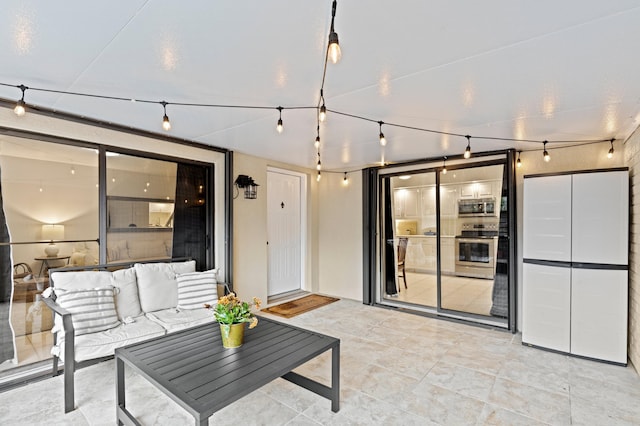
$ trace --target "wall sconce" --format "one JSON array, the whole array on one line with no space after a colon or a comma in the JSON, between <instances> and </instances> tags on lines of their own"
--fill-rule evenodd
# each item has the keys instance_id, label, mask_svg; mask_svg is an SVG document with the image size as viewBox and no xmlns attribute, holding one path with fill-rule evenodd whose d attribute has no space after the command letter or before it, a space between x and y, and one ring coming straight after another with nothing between
<instances>
[{"instance_id":1,"label":"wall sconce","mask_svg":"<svg viewBox=\"0 0 640 426\"><path fill-rule=\"evenodd\" d=\"M246 175L238 175L237 179L234 182L237 188L244 188L244 199L257 199L257 188L260 184L255 183L251 177Z\"/></svg>"},{"instance_id":2,"label":"wall sconce","mask_svg":"<svg viewBox=\"0 0 640 426\"><path fill-rule=\"evenodd\" d=\"M59 251L59 247L55 245L54 241L57 240L58 241L64 239L64 225L58 224L42 224L42 239L50 241L49 245L45 248L45 252L48 257L56 257Z\"/></svg>"}]
</instances>

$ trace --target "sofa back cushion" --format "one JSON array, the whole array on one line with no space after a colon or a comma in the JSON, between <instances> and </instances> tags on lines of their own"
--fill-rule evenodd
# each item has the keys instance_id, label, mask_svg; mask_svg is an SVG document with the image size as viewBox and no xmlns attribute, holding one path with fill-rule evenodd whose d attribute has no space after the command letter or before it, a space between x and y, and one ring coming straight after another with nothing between
<instances>
[{"instance_id":1,"label":"sofa back cushion","mask_svg":"<svg viewBox=\"0 0 640 426\"><path fill-rule=\"evenodd\" d=\"M127 317L135 317L141 315L142 312L139 301L135 269L132 267L113 272L105 271L81 271L53 272L51 275L54 285L54 292L58 295L57 289L69 291L74 290L100 288L110 286L117 288L115 299L117 313L120 321Z\"/></svg>"},{"instance_id":2,"label":"sofa back cushion","mask_svg":"<svg viewBox=\"0 0 640 426\"><path fill-rule=\"evenodd\" d=\"M178 297L176 274L181 273L195 272L195 261L186 261L188 262L135 264L134 267L136 272L140 305L143 312L150 312L177 307Z\"/></svg>"},{"instance_id":3,"label":"sofa back cushion","mask_svg":"<svg viewBox=\"0 0 640 426\"><path fill-rule=\"evenodd\" d=\"M79 335L97 332L107 330L118 326L120 322L117 316L115 302L115 289L110 286L100 288L67 290L60 288L55 290L58 304L70 312L73 325L75 331L75 335Z\"/></svg>"},{"instance_id":4,"label":"sofa back cushion","mask_svg":"<svg viewBox=\"0 0 640 426\"><path fill-rule=\"evenodd\" d=\"M217 276L217 269L206 271L177 274L176 278L178 286L178 308L183 309L203 309L205 304L215 305L218 299L216 274Z\"/></svg>"}]
</instances>

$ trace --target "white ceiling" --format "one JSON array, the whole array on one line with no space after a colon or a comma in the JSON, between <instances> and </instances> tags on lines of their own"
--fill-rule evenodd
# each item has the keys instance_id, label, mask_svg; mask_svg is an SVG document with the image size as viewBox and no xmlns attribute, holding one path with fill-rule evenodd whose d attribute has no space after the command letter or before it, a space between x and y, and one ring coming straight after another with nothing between
<instances>
[{"instance_id":1,"label":"white ceiling","mask_svg":"<svg viewBox=\"0 0 640 426\"><path fill-rule=\"evenodd\" d=\"M325 170L352 170L379 162L459 155L466 146L466 138L383 125L388 145L379 147L377 121L472 136L473 151L513 148L526 150L543 148L540 143L487 140L480 136L551 141L549 147L561 146L553 141L625 139L640 120L640 62L636 48L640 39L640 1L608 0L476 1L374 0L339 0L335 22L343 54L341 63L328 65L324 90L327 109L368 118L371 122L332 113L320 127L322 164ZM170 105L166 109L173 125L170 135L306 167L315 167L316 110L286 108L296 106L317 106L331 15L331 0L212 1L208 0L47 1L4 0L0 20L0 83L63 91L182 103L266 106L274 109L211 108ZM161 105L100 99L27 90L26 103L161 133ZM18 88L0 86L0 97L13 100L21 97ZM277 106L283 106L284 133L276 133Z\"/></svg>"}]
</instances>

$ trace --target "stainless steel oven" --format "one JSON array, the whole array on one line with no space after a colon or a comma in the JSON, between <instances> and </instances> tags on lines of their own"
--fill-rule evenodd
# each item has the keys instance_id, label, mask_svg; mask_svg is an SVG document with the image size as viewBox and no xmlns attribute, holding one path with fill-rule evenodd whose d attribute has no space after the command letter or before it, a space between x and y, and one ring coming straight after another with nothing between
<instances>
[{"instance_id":1,"label":"stainless steel oven","mask_svg":"<svg viewBox=\"0 0 640 426\"><path fill-rule=\"evenodd\" d=\"M495 263L497 234L497 230L489 229L488 230L475 228L470 230L463 230L461 235L455 237L455 269L456 275L481 278L493 279L495 272ZM484 226L482 225L471 225L474 226Z\"/></svg>"}]
</instances>

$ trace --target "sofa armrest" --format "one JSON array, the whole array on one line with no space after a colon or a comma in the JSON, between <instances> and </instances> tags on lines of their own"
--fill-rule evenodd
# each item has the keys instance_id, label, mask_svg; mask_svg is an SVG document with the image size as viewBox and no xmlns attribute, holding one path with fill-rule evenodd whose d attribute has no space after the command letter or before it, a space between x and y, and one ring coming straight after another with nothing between
<instances>
[{"instance_id":1,"label":"sofa armrest","mask_svg":"<svg viewBox=\"0 0 640 426\"><path fill-rule=\"evenodd\" d=\"M75 332L72 321L72 313L65 309L50 298L43 298L44 303L56 314L60 315L62 318L62 322L65 341L65 359L74 359L74 355L73 353ZM56 341L57 332L54 332L54 346L57 342ZM70 354L71 358L67 358Z\"/></svg>"}]
</instances>

